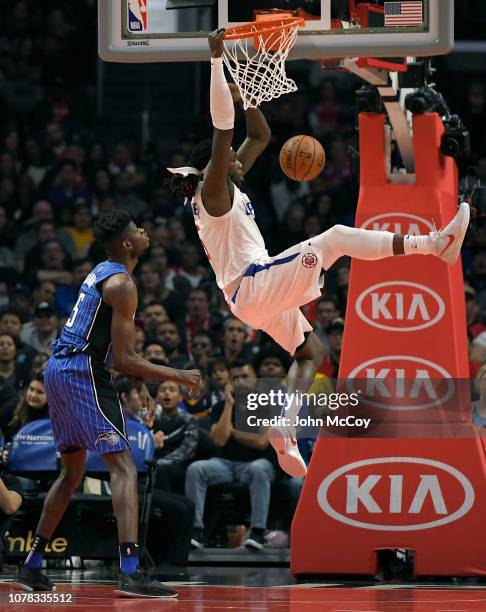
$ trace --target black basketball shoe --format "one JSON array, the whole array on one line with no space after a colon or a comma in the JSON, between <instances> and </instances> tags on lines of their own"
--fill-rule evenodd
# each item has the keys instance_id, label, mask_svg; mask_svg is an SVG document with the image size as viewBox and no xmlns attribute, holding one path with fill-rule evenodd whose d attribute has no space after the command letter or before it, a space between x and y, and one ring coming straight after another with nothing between
<instances>
[{"instance_id":1,"label":"black basketball shoe","mask_svg":"<svg viewBox=\"0 0 486 612\"><path fill-rule=\"evenodd\" d=\"M40 592L40 591L49 592L55 590L55 588L47 576L42 573L41 568L29 568L26 566L22 566L12 580L12 586L26 591L33 592L31 591Z\"/></svg>"},{"instance_id":2,"label":"black basketball shoe","mask_svg":"<svg viewBox=\"0 0 486 612\"><path fill-rule=\"evenodd\" d=\"M157 598L174 598L179 595L174 589L158 581L153 579L146 574L139 568L132 574L127 574L120 572L118 580L118 587L113 592L122 596Z\"/></svg>"}]
</instances>

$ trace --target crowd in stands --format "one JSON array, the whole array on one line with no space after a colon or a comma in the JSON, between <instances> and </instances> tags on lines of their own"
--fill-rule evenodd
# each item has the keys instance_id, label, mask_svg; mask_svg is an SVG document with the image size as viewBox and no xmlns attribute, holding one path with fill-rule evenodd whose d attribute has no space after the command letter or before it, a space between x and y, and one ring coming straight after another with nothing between
<instances>
[{"instance_id":1,"label":"crowd in stands","mask_svg":"<svg viewBox=\"0 0 486 612\"><path fill-rule=\"evenodd\" d=\"M85 99L95 86L95 3L88 0L59 2L26 0L13 3L0 0L4 21L10 25L0 38L0 429L8 442L25 423L49 415L41 374L51 346L73 308L81 282L105 254L94 240L92 225L98 214L124 207L151 236L151 248L135 270L139 293L136 350L150 360L179 368L198 367L204 375L205 386L196 397L183 397L179 386L165 382L152 389L157 406L153 417L142 413L135 391L126 379L116 381L126 413L146 424L153 431L157 461L155 506L165 508L169 494L174 516L180 515L174 530L188 533L187 525L194 526L193 546L203 546L205 494L210 485L238 482L248 485L250 494L250 545L259 549L269 526L288 529L290 518L268 517L276 482L287 485L288 507L294 507L302 483L285 478L264 440L250 443L234 434L231 417L235 385L253 385L257 376L284 379L290 363L289 356L266 337L231 316L195 233L190 211L164 187L162 168L184 164L192 147L207 133L185 133L158 158L138 141L115 133L109 141L97 138L95 116ZM336 223L353 224L359 186L359 162L353 94L360 83L348 74L304 71L300 65L296 69L300 92L267 105L263 108L273 132L272 142L249 175L246 186L271 255L310 236L318 235ZM327 349L318 377L332 379L338 372L345 316L350 262L342 258L327 276L325 295L303 309ZM478 224L466 241L463 257L468 330L471 343L471 376L475 375L486 356L486 226ZM325 146L328 159L323 173L311 183L296 183L283 176L277 169L278 150L285 139L297 133L314 134ZM483 80L464 81L458 102L466 125L474 128L473 149L469 165L477 167L477 178L486 182L486 92ZM175 563L187 556L188 538L176 546ZM245 125L240 111L235 140L241 139ZM447 66L441 63L439 77L447 81ZM464 163L461 172L463 181L469 171ZM204 108L200 123L204 124L208 111Z\"/></svg>"}]
</instances>

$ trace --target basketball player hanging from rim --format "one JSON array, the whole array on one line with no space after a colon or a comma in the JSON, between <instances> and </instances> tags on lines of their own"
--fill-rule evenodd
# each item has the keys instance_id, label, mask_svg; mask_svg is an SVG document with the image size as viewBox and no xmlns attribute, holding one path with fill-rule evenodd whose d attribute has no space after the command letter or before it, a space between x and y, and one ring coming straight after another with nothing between
<instances>
[{"instance_id":1,"label":"basketball player hanging from rim","mask_svg":"<svg viewBox=\"0 0 486 612\"><path fill-rule=\"evenodd\" d=\"M434 255L452 265L456 262L469 222L470 209L467 203L461 204L455 217L444 230L421 236L404 236L385 231L365 230L338 225L273 257L269 256L257 225L249 198L240 190L244 177L270 140L270 130L260 109L251 108L246 111L247 137L236 153L232 148L234 120L235 115L232 92L236 99L235 85L228 86L223 69L224 28L209 34L211 62L210 108L214 130L213 139L196 145L187 167L169 169L173 174L169 183L170 189L192 200L192 209L197 230L215 274L217 282L233 314L248 325L266 332L294 357L287 379L287 394L308 392L323 358L323 347L299 308L320 296L323 282L322 271L327 271L340 256L349 256L365 260L378 260L397 255ZM276 451L281 468L292 476L305 476L306 467L296 444L294 423L300 407L296 401L285 406L288 426L272 427L268 433L270 442Z\"/></svg>"}]
</instances>

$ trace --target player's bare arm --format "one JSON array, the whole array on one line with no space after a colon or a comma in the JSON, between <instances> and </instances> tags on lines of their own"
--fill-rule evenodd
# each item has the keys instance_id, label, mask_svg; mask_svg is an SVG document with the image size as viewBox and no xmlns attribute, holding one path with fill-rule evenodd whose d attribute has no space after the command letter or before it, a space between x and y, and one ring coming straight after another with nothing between
<instances>
[{"instance_id":1,"label":"player's bare arm","mask_svg":"<svg viewBox=\"0 0 486 612\"><path fill-rule=\"evenodd\" d=\"M249 108L244 112L245 116L247 134L246 138L237 150L236 157L242 165L242 174L245 175L251 168L255 162L268 145L271 139L271 130L263 114L259 108ZM230 82L229 86L233 99L234 103L241 103L241 96L238 87L234 84Z\"/></svg>"},{"instance_id":2,"label":"player's bare arm","mask_svg":"<svg viewBox=\"0 0 486 612\"><path fill-rule=\"evenodd\" d=\"M222 216L231 210L232 188L228 178L228 170L234 154L231 148L233 137L234 109L231 94L225 78L222 63L222 58L224 47L224 29L214 30L209 36L208 40L213 64L211 80L211 112L214 127L211 159L204 174L204 184L202 190L203 201L208 211L212 216ZM228 100L233 112L233 120L228 105ZM229 125L229 129L221 129L225 125Z\"/></svg>"},{"instance_id":3,"label":"player's bare arm","mask_svg":"<svg viewBox=\"0 0 486 612\"><path fill-rule=\"evenodd\" d=\"M112 338L113 364L115 369L128 375L154 381L171 380L187 387L192 394L197 388L200 381L200 372L196 370L178 370L168 367L155 365L138 355L135 350L135 332L134 317L137 306L137 294L134 282L125 275L117 274L108 279L103 289L103 299L113 309L111 334Z\"/></svg>"}]
</instances>

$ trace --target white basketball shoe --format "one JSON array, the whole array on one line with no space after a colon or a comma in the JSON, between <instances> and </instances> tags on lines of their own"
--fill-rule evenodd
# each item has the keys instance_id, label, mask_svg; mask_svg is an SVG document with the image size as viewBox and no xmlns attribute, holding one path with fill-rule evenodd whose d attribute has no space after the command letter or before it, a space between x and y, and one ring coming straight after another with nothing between
<instances>
[{"instance_id":1,"label":"white basketball shoe","mask_svg":"<svg viewBox=\"0 0 486 612\"><path fill-rule=\"evenodd\" d=\"M269 428L268 433L268 438L270 443L275 450L277 455L279 464L283 471L293 477L302 477L306 475L307 470L306 465L300 453L297 443L295 427L282 425Z\"/></svg>"},{"instance_id":2,"label":"white basketball shoe","mask_svg":"<svg viewBox=\"0 0 486 612\"><path fill-rule=\"evenodd\" d=\"M459 257L460 250L464 240L465 235L469 225L470 217L470 205L464 202L460 204L458 211L455 216L447 226L442 230L430 233L433 242L434 250L434 254L450 265L454 265Z\"/></svg>"}]
</instances>

